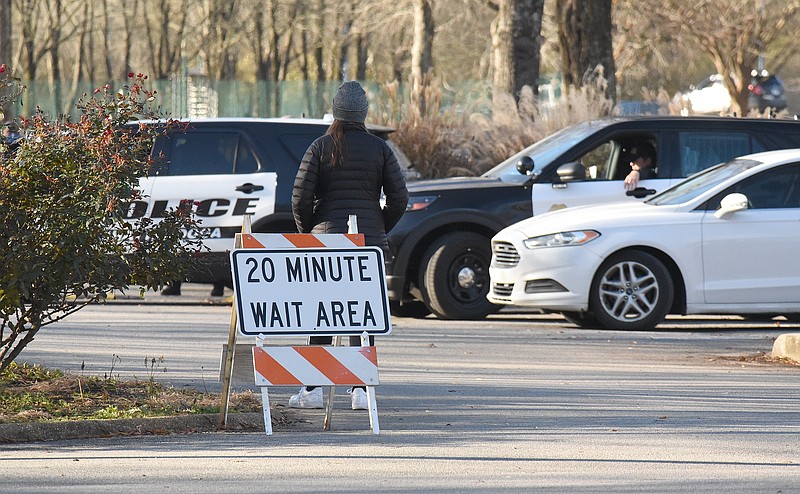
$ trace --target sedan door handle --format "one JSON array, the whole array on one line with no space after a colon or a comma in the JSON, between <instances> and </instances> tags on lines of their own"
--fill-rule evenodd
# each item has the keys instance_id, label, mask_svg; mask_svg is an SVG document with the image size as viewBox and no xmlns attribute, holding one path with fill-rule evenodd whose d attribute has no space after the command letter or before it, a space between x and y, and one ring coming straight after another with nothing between
<instances>
[{"instance_id":1,"label":"sedan door handle","mask_svg":"<svg viewBox=\"0 0 800 494\"><path fill-rule=\"evenodd\" d=\"M636 198L642 198L656 193L656 189L646 189L642 187L638 187L634 189L626 192L626 196L632 196Z\"/></svg>"},{"instance_id":2,"label":"sedan door handle","mask_svg":"<svg viewBox=\"0 0 800 494\"><path fill-rule=\"evenodd\" d=\"M253 192L258 191L264 190L264 186L252 184L253 183L245 183L235 188L235 190L243 192L248 194Z\"/></svg>"}]
</instances>

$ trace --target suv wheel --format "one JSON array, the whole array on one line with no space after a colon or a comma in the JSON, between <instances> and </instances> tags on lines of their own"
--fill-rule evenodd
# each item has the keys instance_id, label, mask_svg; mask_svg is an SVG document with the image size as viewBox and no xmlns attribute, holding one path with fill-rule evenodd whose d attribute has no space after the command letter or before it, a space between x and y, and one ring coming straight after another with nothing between
<instances>
[{"instance_id":1,"label":"suv wheel","mask_svg":"<svg viewBox=\"0 0 800 494\"><path fill-rule=\"evenodd\" d=\"M674 294L674 286L669 272L661 261L648 253L637 251L625 251L612 256L601 265L590 289L590 309L600 323L607 328L622 330L647 330L652 329L663 320L672 305Z\"/></svg>"},{"instance_id":2,"label":"suv wheel","mask_svg":"<svg viewBox=\"0 0 800 494\"><path fill-rule=\"evenodd\" d=\"M491 303L486 298L489 288L489 264L491 259L490 242L484 235L466 232L448 233L439 238L428 248L423 257L420 274L420 284L423 301L436 316L443 319L480 319L497 310L501 307Z\"/></svg>"}]
</instances>

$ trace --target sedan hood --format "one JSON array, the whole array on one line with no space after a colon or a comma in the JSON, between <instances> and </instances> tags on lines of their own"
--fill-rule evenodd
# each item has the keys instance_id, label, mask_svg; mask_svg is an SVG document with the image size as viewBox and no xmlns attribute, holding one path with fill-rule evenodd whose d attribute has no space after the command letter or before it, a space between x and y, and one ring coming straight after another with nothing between
<instances>
[{"instance_id":1,"label":"sedan hood","mask_svg":"<svg viewBox=\"0 0 800 494\"><path fill-rule=\"evenodd\" d=\"M590 229L601 230L609 223L616 225L620 224L619 218L624 218L624 225L632 227L657 224L666 221L674 221L675 217L668 214L678 209L674 206L655 206L639 202L622 202L610 204L575 207L550 212L527 219L512 225L501 231L498 235L512 231L518 231L527 236L534 236L581 229Z\"/></svg>"}]
</instances>

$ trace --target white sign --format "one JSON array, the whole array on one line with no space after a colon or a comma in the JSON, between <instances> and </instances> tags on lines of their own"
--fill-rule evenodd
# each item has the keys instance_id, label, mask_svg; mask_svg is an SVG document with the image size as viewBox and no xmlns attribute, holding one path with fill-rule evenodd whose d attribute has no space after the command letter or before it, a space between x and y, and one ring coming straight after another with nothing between
<instances>
[{"instance_id":1,"label":"white sign","mask_svg":"<svg viewBox=\"0 0 800 494\"><path fill-rule=\"evenodd\" d=\"M383 251L377 247L360 247L349 249L315 248L273 249L239 249L231 251L231 262L237 306L240 333L247 336L266 335L310 335L315 336L372 334L387 334L391 332L391 321L384 274Z\"/></svg>"}]
</instances>

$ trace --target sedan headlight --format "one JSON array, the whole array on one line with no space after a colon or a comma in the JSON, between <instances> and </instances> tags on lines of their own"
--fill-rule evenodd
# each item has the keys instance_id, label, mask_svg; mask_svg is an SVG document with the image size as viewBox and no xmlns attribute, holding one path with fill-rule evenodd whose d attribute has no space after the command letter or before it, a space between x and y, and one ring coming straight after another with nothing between
<instances>
[{"instance_id":1,"label":"sedan headlight","mask_svg":"<svg viewBox=\"0 0 800 494\"><path fill-rule=\"evenodd\" d=\"M437 200L438 196L410 196L408 202L407 206L406 211L416 211L421 210L426 208L432 204Z\"/></svg>"},{"instance_id":2,"label":"sedan headlight","mask_svg":"<svg viewBox=\"0 0 800 494\"><path fill-rule=\"evenodd\" d=\"M591 230L576 231L564 232L528 238L522 242L527 248L532 249L546 247L555 247L581 245L589 242L600 236L599 232Z\"/></svg>"}]
</instances>

